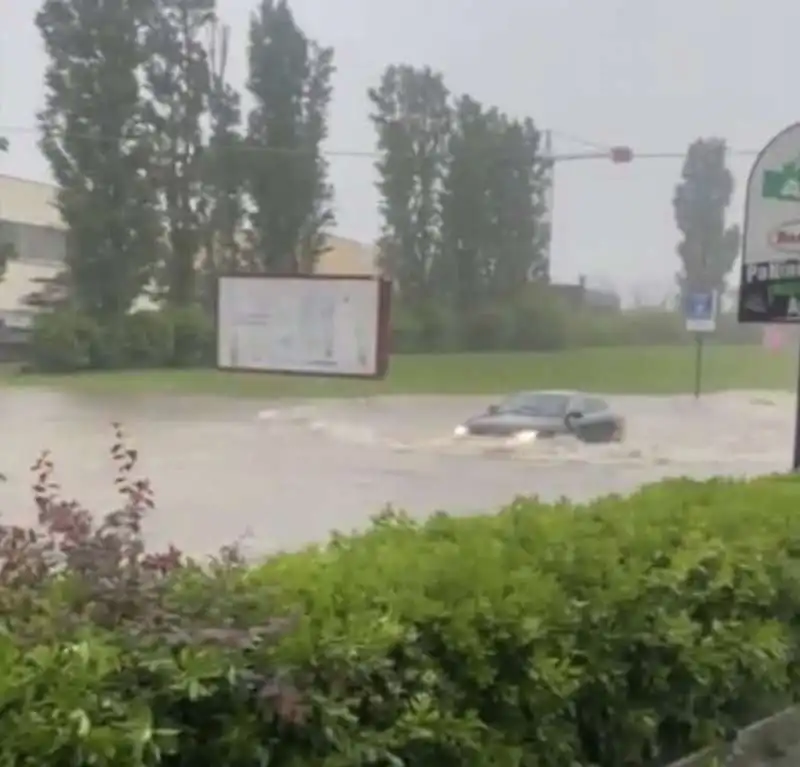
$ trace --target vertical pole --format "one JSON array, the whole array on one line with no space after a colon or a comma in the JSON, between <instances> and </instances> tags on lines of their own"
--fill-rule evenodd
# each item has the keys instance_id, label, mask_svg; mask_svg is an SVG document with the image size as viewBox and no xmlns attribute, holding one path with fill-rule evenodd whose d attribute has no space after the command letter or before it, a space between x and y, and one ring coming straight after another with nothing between
<instances>
[{"instance_id":1,"label":"vertical pole","mask_svg":"<svg viewBox=\"0 0 800 767\"><path fill-rule=\"evenodd\" d=\"M544 130L543 137L542 155L549 164L546 170L547 186L544 197L545 211L542 217L542 222L546 224L549 230L545 247L545 255L547 263L547 275L552 275L552 252L553 230L553 218L555 175L555 169L552 130ZM533 281L535 274L528 274L529 281Z\"/></svg>"},{"instance_id":2,"label":"vertical pole","mask_svg":"<svg viewBox=\"0 0 800 767\"><path fill-rule=\"evenodd\" d=\"M800 354L798 360L796 394L795 430L794 435L793 458L792 469L794 473L800 471Z\"/></svg>"},{"instance_id":3,"label":"vertical pole","mask_svg":"<svg viewBox=\"0 0 800 767\"><path fill-rule=\"evenodd\" d=\"M697 400L701 395L702 389L703 358L704 346L703 333L695 333L695 360L694 383L694 396Z\"/></svg>"}]
</instances>

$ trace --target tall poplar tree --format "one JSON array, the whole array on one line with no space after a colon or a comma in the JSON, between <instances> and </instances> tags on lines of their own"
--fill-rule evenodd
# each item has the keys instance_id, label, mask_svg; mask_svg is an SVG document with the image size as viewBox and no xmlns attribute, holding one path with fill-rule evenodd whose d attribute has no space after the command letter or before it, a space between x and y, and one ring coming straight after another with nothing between
<instances>
[{"instance_id":1,"label":"tall poplar tree","mask_svg":"<svg viewBox=\"0 0 800 767\"><path fill-rule=\"evenodd\" d=\"M36 18L48 59L45 77L45 107L39 116L40 144L58 186L56 204L67 227L65 278L74 301L81 309L101 320L127 312L152 278L160 234L156 192L150 175L153 168L153 138L144 118L140 84L148 56L145 40L151 5L150 0L121 0L99 3L94 0L45 0Z\"/></svg>"},{"instance_id":2,"label":"tall poplar tree","mask_svg":"<svg viewBox=\"0 0 800 767\"><path fill-rule=\"evenodd\" d=\"M262 0L251 18L250 29L248 89L254 105L248 116L247 144L248 156L247 167L248 191L253 207L249 220L252 237L251 259L253 267L268 272L301 273L312 271L325 247L326 234L335 221L333 206L333 190L328 179L328 164L322 153L322 146L328 134L328 110L332 94L333 50L311 40L298 25L286 0Z\"/></svg>"}]
</instances>

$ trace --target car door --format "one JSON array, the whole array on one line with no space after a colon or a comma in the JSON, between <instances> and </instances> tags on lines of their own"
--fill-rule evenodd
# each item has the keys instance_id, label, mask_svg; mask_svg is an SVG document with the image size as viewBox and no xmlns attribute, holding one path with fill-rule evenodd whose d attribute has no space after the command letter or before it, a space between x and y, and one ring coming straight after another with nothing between
<instances>
[{"instance_id":1,"label":"car door","mask_svg":"<svg viewBox=\"0 0 800 767\"><path fill-rule=\"evenodd\" d=\"M573 398L570 406L573 413L581 414L573 422L574 430L579 438L588 442L605 442L611 439L616 429L616 424L611 416L606 402L598 397L581 395Z\"/></svg>"}]
</instances>

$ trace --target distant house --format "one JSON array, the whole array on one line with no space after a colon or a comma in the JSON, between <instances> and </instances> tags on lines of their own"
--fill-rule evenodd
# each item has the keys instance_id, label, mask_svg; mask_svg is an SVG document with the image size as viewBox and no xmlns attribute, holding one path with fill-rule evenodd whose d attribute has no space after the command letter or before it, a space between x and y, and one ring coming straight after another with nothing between
<instances>
[{"instance_id":1,"label":"distant house","mask_svg":"<svg viewBox=\"0 0 800 767\"><path fill-rule=\"evenodd\" d=\"M620 296L616 292L587 288L589 289L585 289L584 300L585 305L591 308L606 310L613 312L619 312L622 308L622 304Z\"/></svg>"},{"instance_id":2,"label":"distant house","mask_svg":"<svg viewBox=\"0 0 800 767\"><path fill-rule=\"evenodd\" d=\"M316 273L324 274L376 275L380 271L378 261L379 252L376 246L368 244L352 239L331 235L328 239L328 250L321 255L317 265Z\"/></svg>"},{"instance_id":3,"label":"distant house","mask_svg":"<svg viewBox=\"0 0 800 767\"><path fill-rule=\"evenodd\" d=\"M0 234L13 245L17 258L9 263L4 280L0 284L0 326L21 327L29 326L37 309L25 305L24 298L42 289L42 282L55 277L62 268L65 256L65 226L55 206L56 186L0 174ZM328 241L329 248L320 258L317 269L321 274L374 274L378 272L376 247L350 239L331 235ZM140 309L154 304L144 295L138 303Z\"/></svg>"},{"instance_id":4,"label":"distant house","mask_svg":"<svg viewBox=\"0 0 800 767\"><path fill-rule=\"evenodd\" d=\"M13 246L17 258L8 264L4 280L0 284L0 324L10 328L24 328L30 325L32 317L36 310L25 305L23 298L41 287L40 280L50 279L58 273L65 256L64 227L59 215L53 204L54 188L47 184L0 175L0 232L4 240Z\"/></svg>"},{"instance_id":5,"label":"distant house","mask_svg":"<svg viewBox=\"0 0 800 767\"><path fill-rule=\"evenodd\" d=\"M622 305L620 296L616 292L587 288L585 278L581 277L578 283L573 284L563 283L554 283L549 287L573 309L586 308L615 312L621 311Z\"/></svg>"}]
</instances>

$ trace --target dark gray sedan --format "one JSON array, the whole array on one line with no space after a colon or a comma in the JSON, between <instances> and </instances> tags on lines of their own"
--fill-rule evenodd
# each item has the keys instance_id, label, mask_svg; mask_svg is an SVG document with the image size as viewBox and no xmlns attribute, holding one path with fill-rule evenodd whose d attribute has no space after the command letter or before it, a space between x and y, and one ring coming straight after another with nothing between
<instances>
[{"instance_id":1,"label":"dark gray sedan","mask_svg":"<svg viewBox=\"0 0 800 767\"><path fill-rule=\"evenodd\" d=\"M625 437L625 421L622 416L614 412L605 400L594 395L573 391L528 391L510 395L498 404L489 406L486 412L473 416L457 427L454 433L456 437L485 436L513 438L515 442L524 443L559 435L571 435L584 442L593 443L621 442Z\"/></svg>"}]
</instances>

